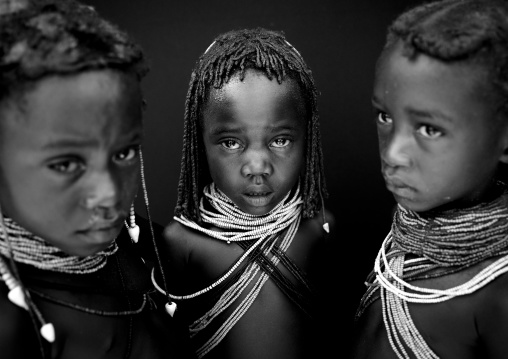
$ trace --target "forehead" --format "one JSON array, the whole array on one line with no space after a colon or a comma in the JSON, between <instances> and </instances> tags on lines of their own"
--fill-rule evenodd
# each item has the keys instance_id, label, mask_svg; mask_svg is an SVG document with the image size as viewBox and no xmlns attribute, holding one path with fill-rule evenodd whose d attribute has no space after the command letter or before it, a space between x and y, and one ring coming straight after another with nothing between
<instances>
[{"instance_id":1,"label":"forehead","mask_svg":"<svg viewBox=\"0 0 508 359\"><path fill-rule=\"evenodd\" d=\"M81 140L85 137L91 139L98 136L102 138L111 138L123 132L128 132L141 126L141 92L139 84L135 77L114 71L89 71L77 74L62 76L52 76L41 79L25 93L3 107L1 124L2 132L22 134L30 137L30 141L34 146L64 138L68 141Z\"/></svg>"},{"instance_id":2,"label":"forehead","mask_svg":"<svg viewBox=\"0 0 508 359\"><path fill-rule=\"evenodd\" d=\"M203 113L203 117L205 124L211 119L231 120L238 117L247 118L269 117L273 122L281 120L288 121L305 122L306 114L306 105L299 85L295 80L288 78L280 83L275 79L269 79L261 72L254 70L247 70L245 77L241 80L238 74L232 77L229 82L225 84L219 89L211 88Z\"/></svg>"},{"instance_id":3,"label":"forehead","mask_svg":"<svg viewBox=\"0 0 508 359\"><path fill-rule=\"evenodd\" d=\"M387 105L396 104L403 106L413 106L417 108L434 107L448 108L452 110L471 111L484 110L493 106L491 101L493 88L488 84L486 72L481 67L461 62L443 62L422 54L410 58L405 55L400 44L399 44L382 55L377 65L374 86L374 100L382 102Z\"/></svg>"}]
</instances>

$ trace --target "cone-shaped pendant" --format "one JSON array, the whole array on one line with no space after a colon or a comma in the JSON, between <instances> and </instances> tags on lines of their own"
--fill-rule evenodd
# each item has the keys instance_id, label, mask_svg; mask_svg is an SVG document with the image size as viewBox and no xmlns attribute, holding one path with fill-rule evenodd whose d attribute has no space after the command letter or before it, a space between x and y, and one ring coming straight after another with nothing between
<instances>
[{"instance_id":1,"label":"cone-shaped pendant","mask_svg":"<svg viewBox=\"0 0 508 359\"><path fill-rule=\"evenodd\" d=\"M52 343L55 341L55 332L54 327L51 323L47 323L43 325L40 330L41 335L49 342Z\"/></svg>"},{"instance_id":2,"label":"cone-shaped pendant","mask_svg":"<svg viewBox=\"0 0 508 359\"><path fill-rule=\"evenodd\" d=\"M175 311L177 306L175 302L171 302L170 304L169 302L165 304L165 308L168 314L172 317L173 317Z\"/></svg>"},{"instance_id":3,"label":"cone-shaped pendant","mask_svg":"<svg viewBox=\"0 0 508 359\"><path fill-rule=\"evenodd\" d=\"M128 232L131 238L134 243L138 243L140 231L140 229L138 225L134 225L133 227L128 226Z\"/></svg>"},{"instance_id":4,"label":"cone-shaped pendant","mask_svg":"<svg viewBox=\"0 0 508 359\"><path fill-rule=\"evenodd\" d=\"M26 302L25 295L22 289L19 285L17 285L9 291L8 295L8 299L13 303L18 306L25 309L26 310L28 310L28 306Z\"/></svg>"}]
</instances>

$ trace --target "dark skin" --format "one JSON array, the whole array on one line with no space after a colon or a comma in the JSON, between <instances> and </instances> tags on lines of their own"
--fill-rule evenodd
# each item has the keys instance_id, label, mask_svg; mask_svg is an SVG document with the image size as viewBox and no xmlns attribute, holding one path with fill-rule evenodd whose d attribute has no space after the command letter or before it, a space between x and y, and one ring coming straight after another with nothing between
<instances>
[{"instance_id":1,"label":"dark skin","mask_svg":"<svg viewBox=\"0 0 508 359\"><path fill-rule=\"evenodd\" d=\"M106 267L91 274L64 274L17 264L21 280L28 289L37 291L69 304L109 312L131 312L141 308L142 295L152 290L148 269L142 260L140 246L134 247L126 231L124 223L138 188L140 162L138 149L142 138L141 97L140 85L134 75L110 70L92 70L64 76L49 76L38 81L19 103L5 102L2 108L0 159L0 199L3 213L33 233L69 255L88 256L105 249L115 240L122 249L108 259ZM150 304L137 314L109 316L89 313L45 300L34 294L32 298L46 322L53 323L56 339L51 345L43 341L46 352L45 358L79 359L100 358L160 358L175 357L171 319L162 311L150 310ZM37 333L40 323L33 324L28 312L10 302L6 285L0 286L0 351L2 358L41 358ZM152 243L149 227L145 224L141 230L140 242ZM161 237L162 227L156 230L156 236Z\"/></svg>"},{"instance_id":2,"label":"dark skin","mask_svg":"<svg viewBox=\"0 0 508 359\"><path fill-rule=\"evenodd\" d=\"M187 350L183 340L177 339L180 334L176 329L175 324L165 312L161 302L158 310L150 309L148 305L141 313L127 316L111 316L93 315L42 299L33 293L32 299L46 321L52 323L55 329L56 339L52 344L42 341L46 354L45 358L87 359L92 358L187 358ZM49 273L19 266L26 285L31 289L70 304L79 305L86 308L114 312L140 308L140 296L131 297L129 305L125 295L114 293L122 288L116 285L121 282L121 277L117 277L112 284L107 278L118 275L117 259L113 258L108 263L110 269L97 274L72 276ZM0 350L3 358L42 358L37 332L41 324L34 325L27 311L15 305L7 299L8 289L3 284L0 288L0 310L2 317L0 324ZM150 289L149 272L139 255L142 251L139 245L133 246L125 228L117 240L123 249L120 260L123 264L122 276L129 277L130 282L143 283L143 288ZM142 223L138 220L141 230L140 241L150 243L150 230L146 223ZM155 227L156 235L160 236L161 227Z\"/></svg>"},{"instance_id":3,"label":"dark skin","mask_svg":"<svg viewBox=\"0 0 508 359\"><path fill-rule=\"evenodd\" d=\"M395 46L381 58L375 80L373 102L377 112L378 133L383 174L388 188L401 206L420 213L433 209L447 209L473 205L492 198L492 183L498 164L507 162L508 131L497 112L492 89L486 81L485 73L472 65L443 63L424 55L418 55L416 59L409 59L403 55L399 46ZM434 304L409 303L409 310L416 327L432 350L442 359L505 359L508 348L505 334L508 329L508 275L502 274L494 280L472 293ZM379 359L397 358L387 338L381 310L381 300L376 300L362 315L356 324L352 359L374 358ZM411 284L424 288L448 289L465 283L496 259L490 258L460 272L430 279L416 281Z\"/></svg>"},{"instance_id":4,"label":"dark skin","mask_svg":"<svg viewBox=\"0 0 508 359\"><path fill-rule=\"evenodd\" d=\"M258 215L268 213L297 182L303 161L305 132L305 113L296 83L288 80L279 85L275 80L270 81L262 74L249 70L243 83L235 77L220 90L214 90L204 113L204 131L203 136L212 177L219 188L245 212ZM267 280L253 304L219 344L207 354L205 358L300 358L309 357L311 347L316 344L310 339L316 331L315 323L278 288L272 280ZM164 258L163 265L167 273L171 273L170 290L172 294L190 294L203 289L221 277L245 251L235 242L229 244L209 237L174 221L165 229ZM326 216L331 228L330 237L324 234L321 212L310 219L302 220L291 245L286 253L307 276L310 282L315 284L324 274L322 268L327 251L328 242L333 234L335 220L327 211ZM207 293L195 299L178 302L177 315L181 315L190 323L202 315L218 299ZM230 315L237 305L233 303L211 326L218 326ZM279 263L278 268L295 284L295 278ZM244 298L255 281L239 297Z\"/></svg>"},{"instance_id":5,"label":"dark skin","mask_svg":"<svg viewBox=\"0 0 508 359\"><path fill-rule=\"evenodd\" d=\"M298 308L269 280L265 285L251 307L220 344L206 356L212 358L306 358L306 351L313 349L304 347L312 333L312 325L307 316ZM206 287L222 275L245 251L236 244L227 244L191 230L177 222L173 222L166 228L164 252L169 255L163 265L172 271L172 282L169 289L173 293L193 293ZM298 267L308 274L312 282L319 272L321 263L316 259L323 258L326 246L323 237L322 223L318 218L303 220L287 255L297 263ZM203 301L186 305L184 301L178 303L180 313L192 321L209 309L212 299L203 295ZM230 307L221 318L227 317L233 311ZM291 279L286 269L279 265L279 269Z\"/></svg>"},{"instance_id":6,"label":"dark skin","mask_svg":"<svg viewBox=\"0 0 508 359\"><path fill-rule=\"evenodd\" d=\"M502 275L481 289L469 295L455 298L441 303L430 304L409 304L409 308L413 321L427 343L440 358L452 359L497 358L505 358L508 347L504 335L508 329L508 306L505 299L508 294L508 276ZM397 358L388 341L381 311L381 300L376 300L366 311L355 324L355 339L352 358L360 358L393 359ZM471 278L478 272L493 261L489 260L462 272L435 279L415 281L411 284L427 288L440 289L447 289L461 284Z\"/></svg>"}]
</instances>

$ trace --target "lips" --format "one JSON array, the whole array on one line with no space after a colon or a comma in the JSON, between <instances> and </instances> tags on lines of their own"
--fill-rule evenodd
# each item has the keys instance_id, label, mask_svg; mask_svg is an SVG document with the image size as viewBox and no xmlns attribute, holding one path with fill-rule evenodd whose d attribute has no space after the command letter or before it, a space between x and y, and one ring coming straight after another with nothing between
<instances>
[{"instance_id":1,"label":"lips","mask_svg":"<svg viewBox=\"0 0 508 359\"><path fill-rule=\"evenodd\" d=\"M117 219L113 221L107 221L94 219L89 227L83 230L79 230L77 234L83 235L88 238L93 242L98 243L102 243L111 242L117 234L123 224L123 220L117 217Z\"/></svg>"},{"instance_id":2,"label":"lips","mask_svg":"<svg viewBox=\"0 0 508 359\"><path fill-rule=\"evenodd\" d=\"M408 185L403 181L397 178L390 177L385 175L384 177L387 189L396 197L409 198L413 196L416 190L412 187Z\"/></svg>"},{"instance_id":3,"label":"lips","mask_svg":"<svg viewBox=\"0 0 508 359\"><path fill-rule=\"evenodd\" d=\"M247 192L249 193L245 193L245 195L250 196L256 197L257 196L266 196L270 194L270 192Z\"/></svg>"},{"instance_id":4,"label":"lips","mask_svg":"<svg viewBox=\"0 0 508 359\"><path fill-rule=\"evenodd\" d=\"M269 204L273 196L273 192L265 189L261 189L263 190L252 190L244 192L243 195L244 199L248 205L255 207L263 207Z\"/></svg>"}]
</instances>

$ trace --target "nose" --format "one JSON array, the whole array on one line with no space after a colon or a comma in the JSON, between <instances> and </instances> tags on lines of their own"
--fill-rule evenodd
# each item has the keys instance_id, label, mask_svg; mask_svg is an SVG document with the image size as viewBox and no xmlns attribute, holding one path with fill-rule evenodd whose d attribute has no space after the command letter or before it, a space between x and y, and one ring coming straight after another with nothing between
<instances>
[{"instance_id":1,"label":"nose","mask_svg":"<svg viewBox=\"0 0 508 359\"><path fill-rule=\"evenodd\" d=\"M405 134L401 131L398 131L380 140L381 154L382 159L385 164L391 167L409 167L411 164L411 157L410 153L411 143L411 137Z\"/></svg>"},{"instance_id":2,"label":"nose","mask_svg":"<svg viewBox=\"0 0 508 359\"><path fill-rule=\"evenodd\" d=\"M96 211L109 211L117 206L119 189L112 175L107 171L101 171L89 177L89 186L84 199L84 208Z\"/></svg>"},{"instance_id":3,"label":"nose","mask_svg":"<svg viewBox=\"0 0 508 359\"><path fill-rule=\"evenodd\" d=\"M250 149L245 152L245 161L242 166L241 171L242 175L246 177L255 176L269 176L273 172L273 168L271 163L269 154L263 149Z\"/></svg>"}]
</instances>

